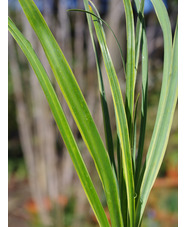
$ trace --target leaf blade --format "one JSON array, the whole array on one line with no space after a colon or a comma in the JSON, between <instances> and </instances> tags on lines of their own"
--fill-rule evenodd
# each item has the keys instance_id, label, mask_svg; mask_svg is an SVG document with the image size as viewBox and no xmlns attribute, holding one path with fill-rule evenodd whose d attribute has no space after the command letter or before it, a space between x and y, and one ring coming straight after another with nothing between
<instances>
[{"instance_id":1,"label":"leaf blade","mask_svg":"<svg viewBox=\"0 0 186 227\"><path fill-rule=\"evenodd\" d=\"M144 4L145 0L141 0L141 3L139 0L135 0L135 3L137 11L138 16L137 20L136 31L135 50L135 81L136 79L138 66L140 50L140 46L142 37L142 29L144 21L144 12L143 14L144 8Z\"/></svg>"},{"instance_id":2,"label":"leaf blade","mask_svg":"<svg viewBox=\"0 0 186 227\"><path fill-rule=\"evenodd\" d=\"M131 142L132 140L133 135L131 135L132 133L133 124L134 106L134 100L135 80L135 42L134 25L134 21L132 8L131 1L129 0L123 0L124 7L125 11L126 23L127 45L127 55L126 74L126 101L125 105L128 123L129 127L129 133Z\"/></svg>"},{"instance_id":3,"label":"leaf blade","mask_svg":"<svg viewBox=\"0 0 186 227\"><path fill-rule=\"evenodd\" d=\"M136 162L135 179L135 185L138 185L139 177L141 170L141 166L142 162L143 152L145 137L146 125L147 113L147 109L148 89L148 51L147 40L146 35L144 22L144 18L142 18L141 25L139 26L143 27L140 29L142 33L142 39L141 37L142 47L142 96L141 113L140 132L138 148L138 154ZM143 7L140 7L140 11L142 14L142 11ZM138 0L136 2L136 3L139 2ZM139 8L139 4L138 7L136 8ZM143 3L142 1L141 4Z\"/></svg>"},{"instance_id":4,"label":"leaf blade","mask_svg":"<svg viewBox=\"0 0 186 227\"><path fill-rule=\"evenodd\" d=\"M30 44L19 31L9 17L8 22L9 30L12 35L17 42L20 47L30 63L37 77L44 92L59 130L67 148L71 157L76 170L89 201L100 225L101 226L110 226L102 206L95 189L81 155L72 133L65 116L56 94L54 90L46 72L38 58L35 53Z\"/></svg>"},{"instance_id":5,"label":"leaf blade","mask_svg":"<svg viewBox=\"0 0 186 227\"><path fill-rule=\"evenodd\" d=\"M130 220L130 226L133 226L134 222L135 205L134 202L134 190L133 171L132 164L131 151L128 126L122 95L118 79L108 50L106 43L105 37L102 26L99 22L99 21L94 20L94 16L92 16L97 36L100 46L102 53L103 58L109 81L111 89L111 91L113 99L117 125L117 133L118 131L121 147L122 153L123 171L123 175L125 179L127 195Z\"/></svg>"},{"instance_id":6,"label":"leaf blade","mask_svg":"<svg viewBox=\"0 0 186 227\"><path fill-rule=\"evenodd\" d=\"M116 173L116 168L114 156L114 151L112 135L111 128L110 119L107 101L106 98L105 90L103 80L100 63L99 64L98 54L96 48L95 41L93 35L93 31L91 21L91 16L87 14L86 13L89 29L90 35L92 43L96 61L97 72L100 95L100 96L102 111L104 127L104 129L106 144L110 159L112 165ZM67 11L74 11L87 13L89 11L85 11L88 10L88 6L85 5L85 9L87 10L76 10L72 9Z\"/></svg>"},{"instance_id":7,"label":"leaf blade","mask_svg":"<svg viewBox=\"0 0 186 227\"><path fill-rule=\"evenodd\" d=\"M116 181L110 162L108 155L106 151L102 140L100 136L81 91L73 74L60 48L43 18L40 12L32 0L19 0L25 14L38 37L42 45L53 72L71 112L80 132L85 143L93 159L102 183L106 196L109 210L115 218L116 220L120 220L119 215L120 211L119 202L119 197L117 185Z\"/></svg>"},{"instance_id":8,"label":"leaf blade","mask_svg":"<svg viewBox=\"0 0 186 227\"><path fill-rule=\"evenodd\" d=\"M136 226L141 220L145 205L152 187L157 175L165 153L171 128L175 107L176 107L178 91L178 63L177 65L178 57L178 33L176 27L173 49L172 53L172 43L170 48L171 36L171 31L169 25L169 21L167 17L167 12L165 15L165 7L161 1L157 0L152 0L161 25L163 30L165 46L165 57L164 70L163 76L162 89L159 104L157 116L155 126L146 159L146 166L144 166L143 171L144 175L143 175L141 187L140 192L140 199L138 200L137 211ZM166 16L166 20L162 20L164 16ZM164 13L162 16L162 10L163 9ZM167 41L166 37L170 36ZM171 52L171 56L167 55ZM139 203L141 199L142 204Z\"/></svg>"}]
</instances>

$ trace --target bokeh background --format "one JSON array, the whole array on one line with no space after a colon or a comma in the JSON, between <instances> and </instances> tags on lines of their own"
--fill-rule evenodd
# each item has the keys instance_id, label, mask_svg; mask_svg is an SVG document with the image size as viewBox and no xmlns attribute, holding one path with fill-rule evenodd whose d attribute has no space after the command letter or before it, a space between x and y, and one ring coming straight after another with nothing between
<instances>
[{"instance_id":1,"label":"bokeh background","mask_svg":"<svg viewBox=\"0 0 186 227\"><path fill-rule=\"evenodd\" d=\"M37 79L23 54L9 34L9 52L8 119L8 157L9 223L9 227L38 227L42 226L65 227L92 227L98 225L86 198L70 158L59 133ZM82 13L73 12L67 13L66 9L75 8L83 8L83 0L34 0L50 27L70 65L82 90L98 129L104 139L102 117L94 56L86 20L86 16ZM146 209L142 226L152 227L161 226L174 227L178 226L177 220L178 202L177 188L178 182L178 173L177 169L178 159L177 131L178 123L177 118L178 114L176 109L167 151L157 179L150 195ZM162 77L163 55L163 41L162 32L150 2L146 0L145 7L145 16L147 32L149 59L149 72L147 130L144 150L146 154L151 137L156 115ZM102 202L107 210L104 194L92 160L82 140L78 130L71 116L68 108L61 94L38 40L25 17L17 0L8 0L9 15L31 43L49 75L58 95L89 171ZM126 54L126 35L124 10L122 0L94 0L101 15L113 29L121 45L124 55ZM123 73L122 64L118 48L111 32L105 27L108 46L117 72L123 94L125 90L125 79ZM109 85L102 60L100 55L101 68L103 72L104 80L112 123L113 135L116 144L116 136L113 105ZM166 0L165 4L169 13L172 28L174 32L177 16L177 0ZM139 72L136 85L136 96L141 90L141 71L139 66ZM139 130L140 112L137 117L137 125Z\"/></svg>"}]
</instances>

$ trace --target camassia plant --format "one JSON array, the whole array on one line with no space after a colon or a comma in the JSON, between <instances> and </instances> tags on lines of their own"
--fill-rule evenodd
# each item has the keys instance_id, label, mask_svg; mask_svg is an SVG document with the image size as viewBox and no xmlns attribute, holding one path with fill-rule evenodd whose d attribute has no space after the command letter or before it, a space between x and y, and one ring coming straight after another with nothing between
<instances>
[{"instance_id":1,"label":"camassia plant","mask_svg":"<svg viewBox=\"0 0 186 227\"><path fill-rule=\"evenodd\" d=\"M123 68L126 79L126 92L124 100L117 76L107 45L104 29L105 23L109 28L108 24L101 19L99 13L93 3L87 0L83 0L85 9L77 13L86 13L91 38L96 59L97 71L102 109L106 144L104 144L97 129L85 100L72 71L64 56L62 51L33 0L19 0L21 6L27 18L40 41L55 77L85 143L92 157L102 184L106 199L111 221L111 226L116 227L130 226L131 227L137 227L141 225L142 218L149 194L152 188L163 160L167 145L174 113L177 101L178 65L178 30L176 25L173 41L169 16L162 0L151 0L161 27L163 32L164 46L164 60L161 92L156 119L148 151L144 163L142 161L144 146L147 114L148 78L148 54L144 20L144 0L135 0L135 3L138 16L135 26L132 7L130 0L123 0L126 21L127 49L127 58L126 63L123 57L121 49L117 40L123 63ZM15 25L9 17L8 22L9 31L20 47L34 70L47 99L55 120L68 151L90 204L94 212L100 226L105 227L110 226L104 210L82 157L66 118L61 105L45 70L33 49L31 45ZM103 60L109 81L114 107L117 130L117 147L115 152L114 149L109 115L102 76L98 58L93 28L100 47ZM138 72L138 62L141 53L142 63L142 74L141 117L139 143L136 146L136 119L138 98L135 99L135 85Z\"/></svg>"}]
</instances>

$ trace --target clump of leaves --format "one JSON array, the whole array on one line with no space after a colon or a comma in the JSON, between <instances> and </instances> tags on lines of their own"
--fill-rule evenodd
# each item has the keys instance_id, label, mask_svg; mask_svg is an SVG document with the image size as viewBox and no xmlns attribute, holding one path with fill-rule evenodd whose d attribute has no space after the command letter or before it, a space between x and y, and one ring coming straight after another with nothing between
<instances>
[{"instance_id":1,"label":"clump of leaves","mask_svg":"<svg viewBox=\"0 0 186 227\"><path fill-rule=\"evenodd\" d=\"M105 147L91 115L88 107L81 91L76 81L75 77L58 44L51 32L39 10L32 0L19 0L22 8L27 18L39 39L60 88L85 143L93 159L105 193L111 221L113 227L131 226L140 226L143 214L148 197L161 165L166 150L175 108L177 100L178 64L178 32L176 27L173 44L170 22L166 8L161 0L152 0L153 5L161 27L163 32L164 44L164 60L162 86L156 120L151 140L144 164L142 160L146 126L148 86L148 54L143 11L144 9L144 0L135 0L136 7L138 14L137 23L135 27L132 8L130 0L123 0L126 19L127 45L127 59L126 64L122 56L126 82L126 86L125 103L123 100L123 95L121 91L117 76L107 45L103 25L105 23L101 18L96 8L92 2L87 0L83 0L93 46L96 58L97 70L103 115L106 143ZM31 65L36 74L47 99L57 125L71 157L74 165L90 204L100 225L104 227L110 226L101 203L70 128L60 103L46 72L30 44L17 28L9 17L8 25L10 32L21 48ZM115 157L109 115L102 76L98 59L93 32L94 27L100 47L111 89L114 106L117 129L117 157ZM136 124L137 100L135 100L135 84L137 75L139 55L142 54L142 96L140 133L138 146L136 146Z\"/></svg>"}]
</instances>

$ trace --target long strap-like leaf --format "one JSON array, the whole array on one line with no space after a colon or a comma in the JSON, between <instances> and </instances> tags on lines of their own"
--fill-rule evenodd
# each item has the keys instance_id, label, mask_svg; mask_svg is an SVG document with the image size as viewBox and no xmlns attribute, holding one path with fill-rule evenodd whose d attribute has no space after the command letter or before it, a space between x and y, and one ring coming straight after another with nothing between
<instances>
[{"instance_id":1,"label":"long strap-like leaf","mask_svg":"<svg viewBox=\"0 0 186 227\"><path fill-rule=\"evenodd\" d=\"M148 88L148 56L147 41L145 31L143 28L142 35L142 95L141 114L140 133L138 146L138 150L136 163L135 178L135 185L139 184L138 183L138 179L140 174L141 166L143 155L144 144L145 138L146 125L147 113L147 106Z\"/></svg>"},{"instance_id":2,"label":"long strap-like leaf","mask_svg":"<svg viewBox=\"0 0 186 227\"><path fill-rule=\"evenodd\" d=\"M133 126L133 120L134 100L135 80L135 44L134 25L134 21L132 8L131 1L129 0L123 0L125 11L126 22L127 50L127 55L126 74L126 101L125 105L126 107L126 111L129 128L130 141L132 141L133 133L132 134Z\"/></svg>"},{"instance_id":3,"label":"long strap-like leaf","mask_svg":"<svg viewBox=\"0 0 186 227\"><path fill-rule=\"evenodd\" d=\"M142 30L144 18L143 12L144 10L144 4L145 0L134 0L135 2L137 13L138 15L137 20L136 31L135 48L135 80L136 80L138 65L139 60L140 50L142 35Z\"/></svg>"},{"instance_id":4,"label":"long strap-like leaf","mask_svg":"<svg viewBox=\"0 0 186 227\"><path fill-rule=\"evenodd\" d=\"M152 0L155 10L161 26L163 32L164 44L164 57L163 74L161 91L159 104L157 114L155 125L154 129L153 134L157 136L159 134L155 133L157 132L160 125L159 123L161 118L163 115L162 114L164 110L164 105L161 103L165 103L166 97L166 91L169 75L171 67L172 46L172 41L171 28L169 19L167 11L163 2L161 1L163 0ZM137 188L137 194L140 187L141 183L141 182L138 182ZM154 136L152 134L151 144L152 144L154 140ZM141 178L142 180L142 175Z\"/></svg>"},{"instance_id":5,"label":"long strap-like leaf","mask_svg":"<svg viewBox=\"0 0 186 227\"><path fill-rule=\"evenodd\" d=\"M52 34L40 12L32 0L19 0L24 12L40 41L47 57L59 86L72 114L81 134L84 141L89 151L92 156L103 186L106 195L108 206L110 213L111 217L116 220L116 226L120 226L120 212L119 197L116 179L112 170L109 158L97 129L84 98L75 78L60 48L58 44Z\"/></svg>"},{"instance_id":6,"label":"long strap-like leaf","mask_svg":"<svg viewBox=\"0 0 186 227\"><path fill-rule=\"evenodd\" d=\"M143 171L144 175L142 180L139 197L136 214L136 226L139 226L148 197L161 165L166 149L171 128L175 107L176 107L178 91L178 32L177 28L176 28L172 52L172 44L167 53L173 53L169 57L166 52L164 57L168 58L164 60L165 64L164 69L164 75L162 87L163 91L161 91L160 103L159 104L157 117L152 137ZM161 1L157 0L152 1L161 24L163 30L164 38L164 44L166 49L167 45L166 42L169 42L171 38L165 41L165 37L171 36L171 34L167 28L169 25L166 11L165 7ZM172 56L171 63L169 58Z\"/></svg>"},{"instance_id":7,"label":"long strap-like leaf","mask_svg":"<svg viewBox=\"0 0 186 227\"><path fill-rule=\"evenodd\" d=\"M37 77L44 92L58 127L62 137L68 150L71 157L76 170L79 177L88 199L91 205L99 223L102 227L106 226L110 227L106 216L93 184L90 177L81 155L74 138L61 106L59 102L56 94L54 90L46 72L38 58L35 53L31 45L24 37L9 17L8 22L9 31L12 35L20 47L27 58L33 69Z\"/></svg>"},{"instance_id":8,"label":"long strap-like leaf","mask_svg":"<svg viewBox=\"0 0 186 227\"><path fill-rule=\"evenodd\" d=\"M136 162L135 179L135 185L139 184L138 183L138 180L140 173L143 154L143 150L145 137L146 126L147 112L147 106L148 86L148 51L146 34L145 29L144 18L143 14L144 8L144 0L140 1L141 0L135 0L136 7L138 15L136 31L136 58L135 62L136 64L135 68L137 71L140 49L140 44L141 42L142 50L142 95L141 114L140 133L139 140L137 158Z\"/></svg>"},{"instance_id":9,"label":"long strap-like leaf","mask_svg":"<svg viewBox=\"0 0 186 227\"><path fill-rule=\"evenodd\" d=\"M109 112L106 97L103 79L97 51L95 41L93 35L93 31L91 19L91 16L85 12L88 12L89 9L88 4L85 3L85 7L86 11L82 10L75 10L78 12L82 12L86 13L90 35L94 52L96 61L97 72L98 80L100 95L101 104L103 117L104 129L106 144L110 159L112 165L116 173L116 167L114 157L114 151L112 135L111 128ZM74 10L69 10L72 11Z\"/></svg>"},{"instance_id":10,"label":"long strap-like leaf","mask_svg":"<svg viewBox=\"0 0 186 227\"><path fill-rule=\"evenodd\" d=\"M105 66L109 81L111 89L113 100L116 118L117 126L117 130L119 134L119 136L121 147L122 152L123 174L125 179L127 195L128 202L128 206L130 221L130 226L134 226L134 215L135 211L134 194L135 196L134 187L133 172L132 163L130 143L129 135L128 126L125 110L121 91L120 87L115 70L115 69L108 50L102 25L100 23L96 18L97 17L92 16L94 25L95 27L96 33L100 46Z\"/></svg>"}]
</instances>

